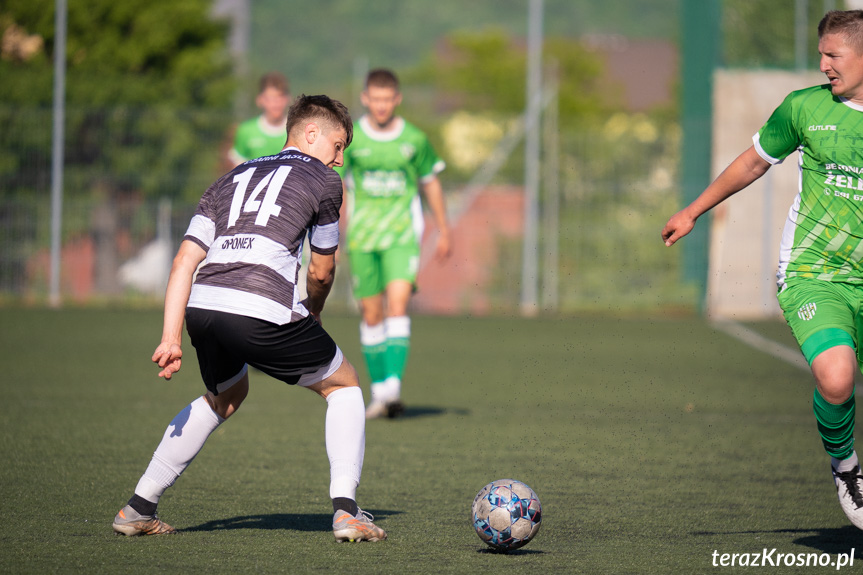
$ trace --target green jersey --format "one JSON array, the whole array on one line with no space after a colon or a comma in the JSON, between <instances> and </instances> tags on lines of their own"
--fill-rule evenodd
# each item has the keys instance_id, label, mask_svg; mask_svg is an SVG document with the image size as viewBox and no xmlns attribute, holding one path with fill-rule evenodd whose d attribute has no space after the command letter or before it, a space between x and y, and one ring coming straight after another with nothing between
<instances>
[{"instance_id":1,"label":"green jersey","mask_svg":"<svg viewBox=\"0 0 863 575\"><path fill-rule=\"evenodd\" d=\"M863 285L863 145L863 107L842 98L833 96L829 84L791 92L753 139L756 150L762 158L772 164L778 164L795 150L799 151L799 191L789 211L781 240L778 282L780 289L785 287L787 279L798 277Z\"/></svg>"},{"instance_id":2,"label":"green jersey","mask_svg":"<svg viewBox=\"0 0 863 575\"><path fill-rule=\"evenodd\" d=\"M349 251L371 252L385 250L391 247L418 244L422 234L422 213L418 186L444 169L445 164L436 154L425 134L416 127L400 118L394 120L397 124L392 132L381 133L373 129L367 117L363 116L354 125L353 141L344 154L344 166L338 170L344 178L348 188L348 213L347 246Z\"/></svg>"},{"instance_id":3,"label":"green jersey","mask_svg":"<svg viewBox=\"0 0 863 575\"><path fill-rule=\"evenodd\" d=\"M233 147L230 152L230 157L236 164L260 157L278 154L284 148L287 139L286 126L282 125L274 127L267 122L263 116L259 116L241 123L238 127L235 135Z\"/></svg>"}]
</instances>

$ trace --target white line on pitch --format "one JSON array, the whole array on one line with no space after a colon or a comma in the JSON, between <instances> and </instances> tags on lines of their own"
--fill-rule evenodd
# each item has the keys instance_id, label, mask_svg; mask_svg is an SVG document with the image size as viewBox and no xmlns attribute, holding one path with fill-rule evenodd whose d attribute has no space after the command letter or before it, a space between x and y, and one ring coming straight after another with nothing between
<instances>
[{"instance_id":1,"label":"white line on pitch","mask_svg":"<svg viewBox=\"0 0 863 575\"><path fill-rule=\"evenodd\" d=\"M737 322L730 320L712 320L711 325L715 328L745 343L758 350L773 356L806 371L810 370L809 365L799 350L788 347L771 340Z\"/></svg>"}]
</instances>

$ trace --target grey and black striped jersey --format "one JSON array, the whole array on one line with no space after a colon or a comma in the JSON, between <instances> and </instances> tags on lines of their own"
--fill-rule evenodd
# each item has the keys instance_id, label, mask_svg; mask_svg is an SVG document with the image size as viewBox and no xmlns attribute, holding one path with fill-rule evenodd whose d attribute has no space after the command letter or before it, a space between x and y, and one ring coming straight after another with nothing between
<instances>
[{"instance_id":1,"label":"grey and black striped jersey","mask_svg":"<svg viewBox=\"0 0 863 575\"><path fill-rule=\"evenodd\" d=\"M248 316L283 325L307 316L308 312L300 302L296 286L304 241L308 232L310 250L322 254L334 254L339 244L339 212L342 200L342 185L339 175L318 160L293 148L288 148L276 155L263 157L241 164L210 186L201 199L184 238L193 241L208 252L198 271L191 292L188 306Z\"/></svg>"}]
</instances>

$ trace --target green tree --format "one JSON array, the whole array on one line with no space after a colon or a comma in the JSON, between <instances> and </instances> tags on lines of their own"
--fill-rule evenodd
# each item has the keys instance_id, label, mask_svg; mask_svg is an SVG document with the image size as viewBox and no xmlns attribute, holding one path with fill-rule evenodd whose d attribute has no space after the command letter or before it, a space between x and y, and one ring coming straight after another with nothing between
<instances>
[{"instance_id":1,"label":"green tree","mask_svg":"<svg viewBox=\"0 0 863 575\"><path fill-rule=\"evenodd\" d=\"M444 152L455 176L467 176L487 157L507 131L510 122L524 113L526 98L525 84L527 57L524 41L501 28L487 28L480 31L460 31L447 35L436 51L424 63L404 73L403 83L413 91L423 91L434 94L431 98L408 98L406 106L412 106L411 115L421 125L429 118L426 128L437 146ZM612 90L602 78L602 56L585 48L576 40L559 36L545 39L543 51L544 75L555 73L559 83L558 97L559 129L582 132L596 126L621 104L614 98L619 91ZM523 169L520 156L514 156L505 168L510 175L518 173ZM436 102L435 110L423 110L415 104L415 100ZM451 118L440 125L441 112L451 114Z\"/></svg>"},{"instance_id":2,"label":"green tree","mask_svg":"<svg viewBox=\"0 0 863 575\"><path fill-rule=\"evenodd\" d=\"M211 142L213 133L223 132L231 118L226 114L234 86L226 49L227 26L209 17L209 0L123 0L93 0L70 3L68 15L66 101L67 108L67 168L71 174L86 173L102 182L115 178L118 189L133 188L145 194L180 195L185 188L182 173L215 165L217 142ZM5 42L0 67L0 104L3 110L2 122L9 134L19 134L30 140L25 147L11 141L0 153L7 158L0 169L0 178L12 177L51 151L45 133L35 137L32 125L21 125L23 110L29 121L34 109L47 109L52 101L54 39L54 0L7 0L0 10L0 31L5 39L11 36L40 40L39 49L27 52ZM68 192L87 193L93 182L86 177ZM19 186L3 186L4 195ZM167 186L164 178L169 176L176 183Z\"/></svg>"},{"instance_id":3,"label":"green tree","mask_svg":"<svg viewBox=\"0 0 863 575\"><path fill-rule=\"evenodd\" d=\"M65 234L92 233L97 248L97 267L106 268L117 265L115 231L135 225L135 206L148 197L198 198L219 168L219 147L231 120L230 105L234 84L226 45L228 26L210 17L211 0L92 0L69 3L66 52L65 198L93 200L91 221L64 220ZM3 38L0 79L0 198L45 196L49 181L53 63L56 34L54 0L6 0L0 7L0 34ZM95 219L101 226L102 233L92 230ZM132 206L121 216L118 206ZM100 285L106 291L113 291L116 285Z\"/></svg>"},{"instance_id":4,"label":"green tree","mask_svg":"<svg viewBox=\"0 0 863 575\"><path fill-rule=\"evenodd\" d=\"M419 83L431 83L436 91L457 106L473 112L482 111L507 115L523 113L525 105L526 50L523 42L518 42L503 29L490 28L479 32L456 31L445 38L444 49L436 51L429 61L409 72L409 81ZM560 116L574 123L594 120L619 104L601 90L600 82L602 69L601 56L587 50L575 39L556 37L546 39L542 57L546 63L555 62L560 83Z\"/></svg>"},{"instance_id":5,"label":"green tree","mask_svg":"<svg viewBox=\"0 0 863 575\"><path fill-rule=\"evenodd\" d=\"M791 1L778 2L774 0L722 0L722 65L729 67L749 67L792 68L796 66L796 3ZM817 67L817 25L831 3L826 1L806 1L805 27L807 68ZM833 1L832 6L837 9L843 9L843 2Z\"/></svg>"},{"instance_id":6,"label":"green tree","mask_svg":"<svg viewBox=\"0 0 863 575\"><path fill-rule=\"evenodd\" d=\"M259 73L276 68L287 73L299 91L326 93L347 101L351 94L351 83L356 59L367 60L371 67L387 67L403 72L414 66L439 45L440 39L456 31L474 31L490 25L505 31L512 37L524 37L527 29L528 2L524 0L413 0L332 0L304 3L301 14L285 9L285 0L255 0L251 5L250 67ZM612 2L561 0L544 0L544 30L547 37L558 37L576 40L588 35L621 35L631 38L674 38L677 32L677 18L680 0L616 0ZM309 22L319 23L334 33L308 34ZM321 54L338 54L336 58L320 58ZM302 42L293 42L293 38L302 38Z\"/></svg>"}]
</instances>

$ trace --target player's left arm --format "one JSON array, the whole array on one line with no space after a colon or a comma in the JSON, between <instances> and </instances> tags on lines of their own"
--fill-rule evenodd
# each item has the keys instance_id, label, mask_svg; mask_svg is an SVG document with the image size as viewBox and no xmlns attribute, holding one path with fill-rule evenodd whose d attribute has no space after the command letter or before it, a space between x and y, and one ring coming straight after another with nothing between
<instances>
[{"instance_id":1,"label":"player's left arm","mask_svg":"<svg viewBox=\"0 0 863 575\"><path fill-rule=\"evenodd\" d=\"M446 211L445 201L441 183L438 177L435 175L424 179L422 182L422 187L426 202L434 218L438 231L438 236L435 254L435 258L439 260L443 260L449 257L452 249L450 231Z\"/></svg>"},{"instance_id":2,"label":"player's left arm","mask_svg":"<svg viewBox=\"0 0 863 575\"><path fill-rule=\"evenodd\" d=\"M324 195L319 205L317 219L311 228L309 237L310 257L307 269L306 287L308 296L302 303L314 318L321 324L320 315L334 282L336 265L336 255L340 238L339 227L340 223L339 214L342 204L342 193L344 192L341 180L335 172L330 172L331 179L327 183Z\"/></svg>"},{"instance_id":3,"label":"player's left arm","mask_svg":"<svg viewBox=\"0 0 863 575\"><path fill-rule=\"evenodd\" d=\"M334 167L334 171L341 177L341 188L342 192L341 203L339 210L339 226L340 238L346 238L349 212L348 205L353 180L350 169L350 156L347 150L343 153L343 165ZM343 246L340 246L335 255L336 264L340 261L340 252Z\"/></svg>"},{"instance_id":4,"label":"player's left arm","mask_svg":"<svg viewBox=\"0 0 863 575\"><path fill-rule=\"evenodd\" d=\"M152 361L156 363L161 369L158 375L168 380L180 369L182 354L182 332L186 306L189 298L195 270L206 255L206 251L198 244L190 240L184 240L181 245L173 261L166 291L162 338L152 357Z\"/></svg>"},{"instance_id":5,"label":"player's left arm","mask_svg":"<svg viewBox=\"0 0 863 575\"><path fill-rule=\"evenodd\" d=\"M320 316L334 281L336 264L335 259L335 253L323 254L312 250L310 256L307 272L307 292L308 296L303 303L310 313L318 322L322 324Z\"/></svg>"}]
</instances>

